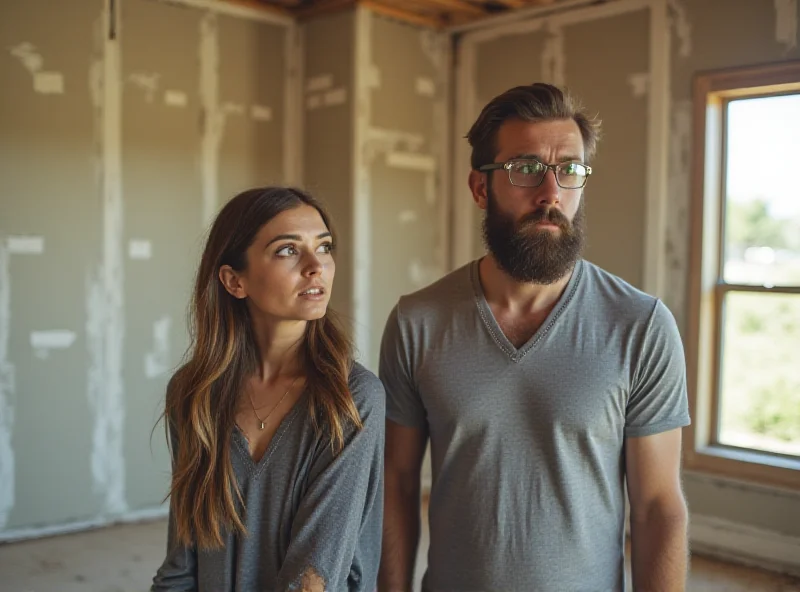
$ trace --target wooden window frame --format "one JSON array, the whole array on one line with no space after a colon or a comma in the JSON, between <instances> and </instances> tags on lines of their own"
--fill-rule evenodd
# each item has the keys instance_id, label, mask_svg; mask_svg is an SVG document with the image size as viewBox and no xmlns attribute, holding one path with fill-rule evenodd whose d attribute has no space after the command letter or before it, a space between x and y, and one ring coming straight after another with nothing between
<instances>
[{"instance_id":1,"label":"wooden window frame","mask_svg":"<svg viewBox=\"0 0 800 592\"><path fill-rule=\"evenodd\" d=\"M760 66L697 73L693 83L693 166L690 211L691 224L687 338L686 347L689 400L693 422L685 431L684 468L800 491L800 458L723 445L715 442L718 431L721 319L722 303L727 292L800 293L800 288L747 286L722 283L722 273L725 172L724 151L726 140L726 105L732 99L753 96L766 96L800 92L800 60Z\"/></svg>"}]
</instances>

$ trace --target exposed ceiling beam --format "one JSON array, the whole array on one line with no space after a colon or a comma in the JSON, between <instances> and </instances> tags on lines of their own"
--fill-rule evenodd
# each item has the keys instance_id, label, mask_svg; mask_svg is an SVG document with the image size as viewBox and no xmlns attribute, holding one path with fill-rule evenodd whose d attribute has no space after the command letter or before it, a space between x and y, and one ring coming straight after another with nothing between
<instances>
[{"instance_id":1,"label":"exposed ceiling beam","mask_svg":"<svg viewBox=\"0 0 800 592\"><path fill-rule=\"evenodd\" d=\"M357 4L357 0L319 0L309 6L295 10L294 12L300 19L305 19L353 7Z\"/></svg>"},{"instance_id":2,"label":"exposed ceiling beam","mask_svg":"<svg viewBox=\"0 0 800 592\"><path fill-rule=\"evenodd\" d=\"M413 12L382 4L374 0L362 0L358 3L376 13L410 23L432 28L437 29L441 29L445 24L441 19L436 17L417 14Z\"/></svg>"},{"instance_id":3,"label":"exposed ceiling beam","mask_svg":"<svg viewBox=\"0 0 800 592\"><path fill-rule=\"evenodd\" d=\"M416 3L432 8L440 8L450 11L454 11L472 14L475 15L487 15L486 11L481 6L462 0L420 0Z\"/></svg>"},{"instance_id":4,"label":"exposed ceiling beam","mask_svg":"<svg viewBox=\"0 0 800 592\"><path fill-rule=\"evenodd\" d=\"M270 12L286 16L290 16L293 14L288 5L285 7L276 5L276 3L270 3L254 0L225 0L227 3L257 10Z\"/></svg>"}]
</instances>

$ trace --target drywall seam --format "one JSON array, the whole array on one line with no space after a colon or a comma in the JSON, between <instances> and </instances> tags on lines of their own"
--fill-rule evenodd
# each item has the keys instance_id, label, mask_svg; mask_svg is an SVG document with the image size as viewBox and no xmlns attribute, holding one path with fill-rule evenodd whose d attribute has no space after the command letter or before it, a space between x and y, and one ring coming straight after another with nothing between
<instances>
[{"instance_id":1,"label":"drywall seam","mask_svg":"<svg viewBox=\"0 0 800 592\"><path fill-rule=\"evenodd\" d=\"M370 174L366 152L369 147L371 114L371 93L369 75L371 68L371 52L372 17L370 12L359 5L355 12L355 49L354 88L352 105L354 122L353 155L353 245L371 245L371 225ZM371 272L371 248L352 248L353 257L353 308L355 344L362 363L368 366L373 356L370 348L371 304L370 298Z\"/></svg>"},{"instance_id":2,"label":"drywall seam","mask_svg":"<svg viewBox=\"0 0 800 592\"><path fill-rule=\"evenodd\" d=\"M689 22L687 12L682 0L668 0L669 21L677 39L678 55L683 58L688 58L691 54L691 23Z\"/></svg>"},{"instance_id":3,"label":"drywall seam","mask_svg":"<svg viewBox=\"0 0 800 592\"><path fill-rule=\"evenodd\" d=\"M11 295L10 254L6 246L4 237L0 234L0 532L5 526L15 502L15 460L12 444L12 436L14 424L14 395L15 391L14 368L9 359L9 344L11 313L10 309Z\"/></svg>"},{"instance_id":4,"label":"drywall seam","mask_svg":"<svg viewBox=\"0 0 800 592\"><path fill-rule=\"evenodd\" d=\"M688 262L688 236L691 183L692 115L692 100L681 100L672 104L668 151L669 171L667 193L672 207L667 208L667 220L665 254L664 302L670 309L675 317L679 327L685 327L686 315L686 287Z\"/></svg>"},{"instance_id":5,"label":"drywall seam","mask_svg":"<svg viewBox=\"0 0 800 592\"><path fill-rule=\"evenodd\" d=\"M459 47L456 74L456 115L453 133L455 161L453 165L452 196L451 267L456 268L468 263L473 257L473 247L475 222L474 205L467 183L471 169L470 162L470 148L465 136L477 114L477 72L476 43L465 39Z\"/></svg>"},{"instance_id":6,"label":"drywall seam","mask_svg":"<svg viewBox=\"0 0 800 592\"><path fill-rule=\"evenodd\" d=\"M554 85L561 87L565 85L565 58L563 29L559 26L551 21L547 25L547 33L541 58L542 61L541 66L543 81L548 82Z\"/></svg>"},{"instance_id":7,"label":"drywall seam","mask_svg":"<svg viewBox=\"0 0 800 592\"><path fill-rule=\"evenodd\" d=\"M220 151L223 133L225 113L220 109L219 92L219 53L218 22L216 14L208 11L200 21L199 53L200 69L200 95L203 117L201 148L201 174L202 220L205 229L212 223L218 205L218 182Z\"/></svg>"},{"instance_id":8,"label":"drywall seam","mask_svg":"<svg viewBox=\"0 0 800 592\"><path fill-rule=\"evenodd\" d=\"M144 365L144 372L146 377L150 379L160 377L168 372L170 363L170 342L171 318L166 314L153 323L153 349L145 354Z\"/></svg>"},{"instance_id":9,"label":"drywall seam","mask_svg":"<svg viewBox=\"0 0 800 592\"><path fill-rule=\"evenodd\" d=\"M775 40L780 44L784 46L784 52L787 53L797 47L798 17L798 0L774 0L774 4L776 16Z\"/></svg>"},{"instance_id":10,"label":"drywall seam","mask_svg":"<svg viewBox=\"0 0 800 592\"><path fill-rule=\"evenodd\" d=\"M162 3L201 9L220 14L280 25L287 26L292 26L294 22L293 18L287 15L285 16L263 9L254 8L243 4L232 2L222 2L218 0L154 0Z\"/></svg>"},{"instance_id":11,"label":"drywall seam","mask_svg":"<svg viewBox=\"0 0 800 592\"><path fill-rule=\"evenodd\" d=\"M88 395L94 421L91 462L94 490L103 497L102 514L119 515L127 510L125 495L125 465L123 451L123 427L125 414L122 369L124 330L123 206L121 146L122 124L121 114L122 96L121 40L119 36L112 40L105 33L107 24L112 16L107 1L96 24L96 55L90 70L90 89L95 115L96 134L99 140L97 159L98 185L103 206L103 235L102 264L97 277L87 288L87 346L89 350ZM119 9L112 14L119 19Z\"/></svg>"},{"instance_id":12,"label":"drywall seam","mask_svg":"<svg viewBox=\"0 0 800 592\"><path fill-rule=\"evenodd\" d=\"M293 24L286 32L286 56L285 96L284 149L284 171L285 183L289 185L302 186L303 176L303 150L302 143L304 135L303 107L302 94L304 50L301 27Z\"/></svg>"},{"instance_id":13,"label":"drywall seam","mask_svg":"<svg viewBox=\"0 0 800 592\"><path fill-rule=\"evenodd\" d=\"M432 62L436 70L439 91L433 104L434 131L430 149L434 155L438 155L439 167L433 178L433 197L437 202L439 223L434 258L440 269L440 277L450 269L451 251L450 210L452 201L451 188L451 163L450 144L452 119L450 112L452 93L451 84L452 60L452 46L448 34L436 33Z\"/></svg>"},{"instance_id":14,"label":"drywall seam","mask_svg":"<svg viewBox=\"0 0 800 592\"><path fill-rule=\"evenodd\" d=\"M669 127L670 115L670 37L668 25L668 0L652 0L650 10L649 84L651 89L648 95L647 170L645 213L645 251L643 275L643 289L649 293L662 299L665 294L665 266L667 203Z\"/></svg>"}]
</instances>

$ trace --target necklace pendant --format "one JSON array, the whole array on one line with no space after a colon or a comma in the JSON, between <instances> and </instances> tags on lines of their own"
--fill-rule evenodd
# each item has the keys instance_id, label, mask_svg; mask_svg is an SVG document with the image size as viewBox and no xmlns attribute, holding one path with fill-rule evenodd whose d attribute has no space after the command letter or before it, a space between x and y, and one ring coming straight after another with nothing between
<instances>
[{"instance_id":1,"label":"necklace pendant","mask_svg":"<svg viewBox=\"0 0 800 592\"><path fill-rule=\"evenodd\" d=\"M262 422L264 421L260 422L260 425L259 430L263 430L264 428L264 422Z\"/></svg>"}]
</instances>

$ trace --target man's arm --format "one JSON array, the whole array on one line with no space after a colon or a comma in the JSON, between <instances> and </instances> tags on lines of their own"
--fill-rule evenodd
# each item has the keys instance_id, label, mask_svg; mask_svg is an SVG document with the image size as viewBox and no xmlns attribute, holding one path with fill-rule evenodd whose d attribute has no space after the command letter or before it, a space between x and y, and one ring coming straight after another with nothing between
<instances>
[{"instance_id":1,"label":"man's arm","mask_svg":"<svg viewBox=\"0 0 800 592\"><path fill-rule=\"evenodd\" d=\"M677 428L655 435L626 438L626 473L630 510L633 586L637 592L685 591L688 559L688 545L687 536L688 514L680 483L681 429Z\"/></svg>"},{"instance_id":2,"label":"man's arm","mask_svg":"<svg viewBox=\"0 0 800 592\"><path fill-rule=\"evenodd\" d=\"M426 430L403 426L387 419L386 426L384 493L384 511L382 553L379 575L379 592L411 592L414 564L420 532L420 473L428 435Z\"/></svg>"}]
</instances>

